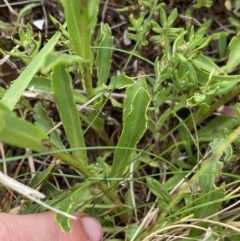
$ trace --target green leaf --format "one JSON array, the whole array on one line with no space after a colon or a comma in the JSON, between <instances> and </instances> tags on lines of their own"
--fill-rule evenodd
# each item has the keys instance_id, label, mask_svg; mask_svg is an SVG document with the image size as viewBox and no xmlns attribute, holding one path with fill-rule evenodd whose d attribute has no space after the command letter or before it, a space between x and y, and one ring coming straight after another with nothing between
<instances>
[{"instance_id":1,"label":"green leaf","mask_svg":"<svg viewBox=\"0 0 240 241\"><path fill-rule=\"evenodd\" d=\"M51 99L52 95L52 91L51 80L45 77L39 76L34 76L27 88L32 91L35 92L40 93L42 96L46 94L48 95L49 99ZM78 91L74 90L73 89L74 95L74 96L76 103L82 104L86 103L87 99L85 95L79 93Z\"/></svg>"},{"instance_id":2,"label":"green leaf","mask_svg":"<svg viewBox=\"0 0 240 241\"><path fill-rule=\"evenodd\" d=\"M41 76L34 76L29 84L27 88L34 91L37 90L38 92L38 90L42 92L47 92L45 93L51 94L52 90L51 84L51 80L48 78Z\"/></svg>"},{"instance_id":3,"label":"green leaf","mask_svg":"<svg viewBox=\"0 0 240 241\"><path fill-rule=\"evenodd\" d=\"M123 126L123 130L118 142L117 147L120 147L124 149L117 148L116 148L114 152L114 158L111 172L110 176L115 177L121 177L124 172L126 167L130 164L130 158L132 151L123 147L130 148L135 148L137 144L143 135L147 127L147 119L146 114L150 99L149 93L148 93L145 81L143 78L139 78L135 84L128 88L126 92L126 97L124 101Z\"/></svg>"},{"instance_id":4,"label":"green leaf","mask_svg":"<svg viewBox=\"0 0 240 241\"><path fill-rule=\"evenodd\" d=\"M55 168L56 165L53 163L51 163L45 170L39 173L37 173L31 181L29 185L29 186L33 188L37 188L40 185L46 180L48 179L48 178L52 173Z\"/></svg>"},{"instance_id":5,"label":"green leaf","mask_svg":"<svg viewBox=\"0 0 240 241\"><path fill-rule=\"evenodd\" d=\"M132 78L125 75L125 73L120 73L122 74L112 77L109 86L108 84L108 88L109 90L116 89L120 89L128 87L134 84L135 83L133 79Z\"/></svg>"},{"instance_id":6,"label":"green leaf","mask_svg":"<svg viewBox=\"0 0 240 241\"><path fill-rule=\"evenodd\" d=\"M160 116L159 114L159 119L157 121L157 126L159 129L163 126L165 122L169 117L169 116L174 114L183 107L186 103L185 102L187 101L183 100L179 102L178 105L173 106L175 107L170 107L165 110Z\"/></svg>"},{"instance_id":7,"label":"green leaf","mask_svg":"<svg viewBox=\"0 0 240 241\"><path fill-rule=\"evenodd\" d=\"M92 184L93 183L87 182L82 183L84 184L80 184L78 188L71 193L55 207L67 213L72 214L76 209L77 205L83 203L91 201L89 199L91 193L89 189ZM69 217L67 218L60 214L56 214L56 219L58 223L59 223L61 227L65 232L69 232L72 230ZM83 208L82 211L84 210Z\"/></svg>"},{"instance_id":8,"label":"green leaf","mask_svg":"<svg viewBox=\"0 0 240 241\"><path fill-rule=\"evenodd\" d=\"M80 117L90 126L96 131L101 139L108 145L112 146L112 143L108 136L104 127L105 122L104 119L100 118L101 117L96 117L96 115L92 115L92 114L85 115L80 113Z\"/></svg>"},{"instance_id":9,"label":"green leaf","mask_svg":"<svg viewBox=\"0 0 240 241\"><path fill-rule=\"evenodd\" d=\"M99 45L100 48L99 49L97 52L96 63L97 69L98 85L105 84L106 84L108 78L112 60L113 36L112 38L112 36L111 31L108 25L109 24L105 24L101 23L101 27L100 32L101 43Z\"/></svg>"},{"instance_id":10,"label":"green leaf","mask_svg":"<svg viewBox=\"0 0 240 241\"><path fill-rule=\"evenodd\" d=\"M210 71L214 70L213 73L214 74L223 74L223 70L218 66L208 57L202 54L199 54L197 58L193 60L193 62L197 67L202 69L208 72L212 72Z\"/></svg>"},{"instance_id":11,"label":"green leaf","mask_svg":"<svg viewBox=\"0 0 240 241\"><path fill-rule=\"evenodd\" d=\"M227 81L232 82L230 81L238 82L240 78L240 75L230 75L232 76L224 75L219 75L213 74L211 77L211 81L214 82L220 82ZM195 65L193 65L197 75L198 75L199 82L203 81L206 82L208 80L211 73L209 73L205 71L204 71L199 68L194 64Z\"/></svg>"},{"instance_id":12,"label":"green leaf","mask_svg":"<svg viewBox=\"0 0 240 241\"><path fill-rule=\"evenodd\" d=\"M226 72L232 71L235 67L239 65L240 61L240 54L239 56L240 48L240 44L239 46L240 38L240 33L237 34L237 35L233 37L229 45L230 52L228 60L226 66Z\"/></svg>"},{"instance_id":13,"label":"green leaf","mask_svg":"<svg viewBox=\"0 0 240 241\"><path fill-rule=\"evenodd\" d=\"M208 95L219 95L226 94L232 90L236 86L239 81L234 82L233 80L232 82L226 81L219 81L219 82L212 85L210 85L207 87L200 88L203 94Z\"/></svg>"},{"instance_id":14,"label":"green leaf","mask_svg":"<svg viewBox=\"0 0 240 241\"><path fill-rule=\"evenodd\" d=\"M224 188L220 187L220 188L213 189L211 192L204 194L200 194L202 195L196 197L198 201L194 202L195 209L194 214L194 218L199 219L203 219L216 213L221 209L222 202L218 201L219 200L224 198L225 194ZM191 237L195 237L200 235L204 233L204 231L200 229L194 228L190 230L190 232L189 236ZM197 224L197 225L203 228L207 228L210 224L207 222L201 222ZM204 185L206 185L210 184L208 179L206 180ZM198 208L199 205L204 205L205 206L202 206ZM201 179L203 179L207 176L203 176L203 178ZM207 204L209 205L205 205L203 204Z\"/></svg>"},{"instance_id":15,"label":"green leaf","mask_svg":"<svg viewBox=\"0 0 240 241\"><path fill-rule=\"evenodd\" d=\"M55 65L59 65L63 64L68 65L75 63L86 63L90 62L88 60L76 55L64 54L66 53L58 52L50 52L52 53L48 54L44 60L44 63L42 69L42 73L47 74L50 70L54 68Z\"/></svg>"},{"instance_id":16,"label":"green leaf","mask_svg":"<svg viewBox=\"0 0 240 241\"><path fill-rule=\"evenodd\" d=\"M172 11L171 12L167 20L167 26L168 28L172 27L172 26L174 22L178 16L177 8L176 8ZM165 27L164 25L163 27Z\"/></svg>"},{"instance_id":17,"label":"green leaf","mask_svg":"<svg viewBox=\"0 0 240 241\"><path fill-rule=\"evenodd\" d=\"M128 189L124 196L124 204L128 207L126 211L126 215L127 215L130 221L133 217L134 213L134 206L132 196L132 192L129 188L129 191Z\"/></svg>"},{"instance_id":18,"label":"green leaf","mask_svg":"<svg viewBox=\"0 0 240 241\"><path fill-rule=\"evenodd\" d=\"M230 160L232 156L233 151L231 145L227 145L225 149L221 149L222 146L226 140L227 139L221 138L217 139L216 139L212 141L209 145L211 148L214 154L214 157L219 159L222 155L224 152L225 154L224 159L226 160ZM218 151L219 150L221 151Z\"/></svg>"},{"instance_id":19,"label":"green leaf","mask_svg":"<svg viewBox=\"0 0 240 241\"><path fill-rule=\"evenodd\" d=\"M35 105L34 109L35 113L33 117L35 121L35 125L42 129L45 133L46 133L51 130L54 126L52 119L50 119L46 110L42 108L41 103L39 102ZM50 139L51 143L55 145L57 148L61 149L65 149L61 141L58 133L57 130L55 130L50 133Z\"/></svg>"},{"instance_id":20,"label":"green leaf","mask_svg":"<svg viewBox=\"0 0 240 241\"><path fill-rule=\"evenodd\" d=\"M197 0L197 4L196 2L193 6L193 8L200 8L204 7L209 8L211 7L213 3L212 0Z\"/></svg>"},{"instance_id":21,"label":"green leaf","mask_svg":"<svg viewBox=\"0 0 240 241\"><path fill-rule=\"evenodd\" d=\"M180 173L181 174L176 174L168 179L165 183L161 184L163 188L165 191L169 191L176 187L176 186L184 177L184 175Z\"/></svg>"},{"instance_id":22,"label":"green leaf","mask_svg":"<svg viewBox=\"0 0 240 241\"><path fill-rule=\"evenodd\" d=\"M187 104L192 107L193 106L197 106L202 104L206 98L206 95L198 93L193 93L195 94L188 99L187 100Z\"/></svg>"},{"instance_id":23,"label":"green leaf","mask_svg":"<svg viewBox=\"0 0 240 241\"><path fill-rule=\"evenodd\" d=\"M226 129L231 130L233 129L240 124L240 119L238 118L234 118L230 116L226 116L222 115L223 116L218 116L211 120L204 126L199 129L197 133L199 141L202 142L210 142L217 138L221 138L221 137L226 135L225 131Z\"/></svg>"},{"instance_id":24,"label":"green leaf","mask_svg":"<svg viewBox=\"0 0 240 241\"><path fill-rule=\"evenodd\" d=\"M146 178L147 184L147 186L153 194L157 197L158 197L164 201L168 203L169 201L170 203L171 197L168 192L164 185L163 185L158 181L157 180L150 177L148 177Z\"/></svg>"},{"instance_id":25,"label":"green leaf","mask_svg":"<svg viewBox=\"0 0 240 241\"><path fill-rule=\"evenodd\" d=\"M71 148L75 148L79 147L84 148L85 144L82 133L80 119L74 99L73 90L71 83L71 78L69 74L66 70L64 64L54 66L52 77L52 81L53 97L56 103L65 132L69 142ZM82 149L83 150L78 150L73 152L73 156L80 161L81 161L87 165L87 157L86 150Z\"/></svg>"},{"instance_id":26,"label":"green leaf","mask_svg":"<svg viewBox=\"0 0 240 241\"><path fill-rule=\"evenodd\" d=\"M217 188L215 186L215 180L219 173L222 169L223 164L219 160L224 151L228 157L232 155L231 154L232 150L230 145L228 145L222 149L222 146L226 139L221 138L213 141L210 145L212 152L212 156L203 163L199 172L199 173L195 175L199 175L199 180L198 184L202 191L202 192L197 198L194 204L195 208L194 213L194 218L201 219L210 216L215 213L216 213L220 210L222 202L216 202L219 200L224 198L225 194L223 187ZM200 235L205 231L193 228L190 232L190 236L193 237ZM207 228L209 224L205 222L202 222L197 224L202 227ZM202 207L203 204L209 204L207 205Z\"/></svg>"},{"instance_id":27,"label":"green leaf","mask_svg":"<svg viewBox=\"0 0 240 241\"><path fill-rule=\"evenodd\" d=\"M25 89L26 89L34 75L37 73L43 63L45 56L47 56L52 50L55 46L61 35L58 31L48 42L34 58L26 68L10 87L4 95L0 102L4 104L11 110L13 110L23 93Z\"/></svg>"},{"instance_id":28,"label":"green leaf","mask_svg":"<svg viewBox=\"0 0 240 241\"><path fill-rule=\"evenodd\" d=\"M166 26L167 22L167 18L165 10L161 8L160 10L160 14L161 26L164 28Z\"/></svg>"},{"instance_id":29,"label":"green leaf","mask_svg":"<svg viewBox=\"0 0 240 241\"><path fill-rule=\"evenodd\" d=\"M18 15L17 21L18 25L20 23L20 19L22 19L27 15L33 11L33 8L41 6L41 4L39 3L31 3L29 4L28 4L22 8L21 9L20 13Z\"/></svg>"},{"instance_id":30,"label":"green leaf","mask_svg":"<svg viewBox=\"0 0 240 241\"><path fill-rule=\"evenodd\" d=\"M78 0L74 0L70 1L65 1L65 11L67 23L67 27L71 38L74 49L77 55L87 59L91 62L92 62L92 55L90 47L90 42L91 34L88 28L89 15L88 12L88 1Z\"/></svg>"},{"instance_id":31,"label":"green leaf","mask_svg":"<svg viewBox=\"0 0 240 241\"><path fill-rule=\"evenodd\" d=\"M84 0L72 0L65 2L65 8L67 24L68 29L75 51L77 55L89 60L90 62L90 69L92 68L93 62L93 58L91 50L91 36L95 27L98 11L99 0L86 1Z\"/></svg>"},{"instance_id":32,"label":"green leaf","mask_svg":"<svg viewBox=\"0 0 240 241\"><path fill-rule=\"evenodd\" d=\"M76 54L89 61L88 63L83 63L79 65L80 71L82 75L82 82L84 86L87 93L87 97L90 98L93 92L92 81L93 57L91 48L91 44L92 34L93 34L97 19L99 4L99 0L93 0L89 1L83 0L73 0L64 2L65 10L65 14L67 23L68 31L70 35L72 44Z\"/></svg>"},{"instance_id":33,"label":"green leaf","mask_svg":"<svg viewBox=\"0 0 240 241\"><path fill-rule=\"evenodd\" d=\"M133 237L135 237L135 235L138 231L139 229L139 225L136 223L132 223L128 225L127 236L127 240L132 240Z\"/></svg>"},{"instance_id":34,"label":"green leaf","mask_svg":"<svg viewBox=\"0 0 240 241\"><path fill-rule=\"evenodd\" d=\"M43 131L32 124L18 117L14 114L6 107L1 103L0 104L0 141L2 141L10 144L13 145L21 147L26 148L40 152L45 152L48 148L44 146L46 145L48 141L48 137Z\"/></svg>"},{"instance_id":35,"label":"green leaf","mask_svg":"<svg viewBox=\"0 0 240 241\"><path fill-rule=\"evenodd\" d=\"M226 56L227 44L229 33L230 32L223 32L219 34L219 38L217 39L218 41L218 46L219 58L224 58Z\"/></svg>"}]
</instances>

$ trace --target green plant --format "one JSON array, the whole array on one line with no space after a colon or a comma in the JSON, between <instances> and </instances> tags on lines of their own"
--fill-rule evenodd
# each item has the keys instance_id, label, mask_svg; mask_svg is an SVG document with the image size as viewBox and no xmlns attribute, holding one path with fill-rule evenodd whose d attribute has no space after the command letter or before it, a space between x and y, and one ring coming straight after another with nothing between
<instances>
[{"instance_id":1,"label":"green plant","mask_svg":"<svg viewBox=\"0 0 240 241\"><path fill-rule=\"evenodd\" d=\"M207 36L208 30L211 26L211 21L207 21L196 30L194 26L176 27L175 23L179 15L176 8L168 16L163 5L155 1L140 1L143 10L137 18L134 14L129 16L130 26L126 36L135 43L121 73L109 79L113 51L124 51L113 48L114 40L109 25L101 23L97 34L95 34L99 1L72 1L62 1L65 10L66 24L62 24L52 17L53 23L57 25L59 30L40 51L40 41L33 40L31 25L27 25L27 31L19 30L19 39L14 42L24 47L24 51L17 50L11 55L22 59L27 65L19 77L3 94L0 104L0 140L10 144L30 149L39 153L32 156L49 154L74 169L79 182L68 190L59 190L47 180L60 165L53 165L36 175L29 185L34 188L43 185L47 194L47 203L67 213L71 213L75 210L88 211L96 215L110 209L110 213L101 219L106 232L113 234L119 232L127 224L126 235L128 240L150 240L156 235L184 234L186 239L205 239L211 223L211 240L216 240L221 232L238 236L239 229L226 225L218 215L224 202L229 199L239 198L239 194L229 196L226 189L234 184L216 186L215 182L226 164L232 163L236 155L232 144L238 145L239 125L238 104L230 107L231 113L225 116L212 114L239 94L239 75L232 75L240 60L238 53L239 32L233 37L228 45L230 52L222 51L219 56L228 60L221 66L203 52L213 40L222 35L218 47L226 49L228 32ZM34 90L39 99L46 99L55 103L69 146L65 148L58 133L54 128L54 121L49 118L43 102L38 102L34 107L34 123L30 123L16 116L13 112L17 104L28 102L23 96L25 89ZM101 116L102 111L108 100L122 111L122 126L118 141L115 145L106 130L104 120ZM154 76L144 77L140 71L135 79L123 72L133 57L143 60L154 70ZM100 147L86 147L83 123L87 123L86 129L92 128L107 145ZM155 44L163 53L152 62L141 56L143 49L151 43ZM142 185L152 199L146 204L136 204L135 189L138 185ZM135 222L138 210L142 210L149 204L156 209L154 216L142 216L142 224ZM89 164L87 150L104 150L104 155L98 157L95 163ZM57 213L57 220L66 232L70 230L69 219ZM123 104L112 98L113 91L125 89ZM72 76L80 80L86 95L76 91L72 83ZM46 209L28 202L25 212L39 212ZM90 104L95 113L85 113L79 112L78 104L85 106ZM195 8L210 7L211 1L197 1ZM114 228L110 220L114 217L119 217L122 223ZM62 45L67 53L54 50L57 44ZM143 169L149 167L154 170L141 177L139 173L146 173ZM128 187L124 195L119 195L120 186ZM3 160L9 162L23 157L16 157ZM181 157L188 159L188 163L180 161ZM149 140L147 144L141 144L142 139ZM146 133L150 133L151 138L145 139ZM184 224L187 232L180 230ZM109 156L111 160L111 164L106 160ZM205 148L203 156L200 151ZM147 221L152 225L144 225ZM189 226L184 222L192 222ZM205 120L211 116L211 120Z\"/></svg>"}]
</instances>

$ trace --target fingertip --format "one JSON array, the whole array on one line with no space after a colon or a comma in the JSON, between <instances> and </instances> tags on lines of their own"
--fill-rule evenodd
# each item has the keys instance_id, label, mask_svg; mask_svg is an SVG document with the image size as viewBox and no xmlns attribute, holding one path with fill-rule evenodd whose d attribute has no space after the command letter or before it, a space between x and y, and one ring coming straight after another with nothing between
<instances>
[{"instance_id":1,"label":"fingertip","mask_svg":"<svg viewBox=\"0 0 240 241\"><path fill-rule=\"evenodd\" d=\"M102 239L103 234L102 233L102 229L100 224L96 219L89 216L86 216L82 217L81 221L86 234L87 234L92 241L101 241Z\"/></svg>"}]
</instances>

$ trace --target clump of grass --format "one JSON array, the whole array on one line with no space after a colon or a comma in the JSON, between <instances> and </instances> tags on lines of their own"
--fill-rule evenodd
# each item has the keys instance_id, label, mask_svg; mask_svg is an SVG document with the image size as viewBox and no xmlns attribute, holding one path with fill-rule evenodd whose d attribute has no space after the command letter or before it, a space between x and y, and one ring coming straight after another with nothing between
<instances>
[{"instance_id":1,"label":"clump of grass","mask_svg":"<svg viewBox=\"0 0 240 241\"><path fill-rule=\"evenodd\" d=\"M73 0L62 2L67 24L62 24L52 17L52 21L60 30L41 48L41 38L34 40L31 24L27 25L27 30L19 29L19 39L14 42L23 48L7 53L26 62L26 67L8 90L2 90L3 95L0 101L0 140L6 143L33 151L23 156L11 157L11 152L1 161L6 163L25 158L40 158L45 155L50 161L44 169L36 172L29 185L33 188L39 188L46 193L46 203L66 214L70 214L74 211L85 211L99 218L103 226L106 240L171 240L176 238L190 240L226 240L230 237L239 238L239 230L237 225L238 185L239 179L235 172L230 173L230 168L238 156L239 126L238 104L226 105L240 93L238 82L240 76L235 73L240 61L238 53L239 35L237 31L228 44L228 51L223 51L227 46L227 32L209 34L210 20L196 28L189 22L194 10L189 8L185 27L177 27L176 22L180 16L176 8L167 13L165 4L154 1L139 1L142 8L137 4L132 6L134 14L130 14L128 30L125 37L134 43L130 52L114 48L114 38L108 24L102 22L97 30L97 10L100 4L98 0L88 1ZM152 71L152 75L147 75L141 70L134 76L127 75L126 70L133 57L144 62ZM110 76L114 51L128 53L125 65L118 75ZM220 65L206 51L211 43L217 40L224 64ZM153 43L161 53L153 62L141 55L143 49L149 47ZM88 147L86 133L91 129L105 145ZM66 180L72 178L75 184L61 189L48 180L61 176ZM26 200L23 212L28 213L45 211L46 207ZM14 114L18 108L34 111L32 123ZM65 231L70 231L69 218L57 212L57 220ZM48 116L50 103L54 103L61 122L57 123ZM105 107L118 109L122 116L121 120L105 113ZM92 163L89 162L88 152L93 150L102 152ZM118 132L118 138L112 138L107 126L110 122ZM211 1L203 5L200 0L192 8L211 7ZM80 79L82 92L76 90L73 79ZM27 97L32 93L37 100L33 108ZM67 165L70 176L63 172L63 163ZM122 102L115 98L117 92L121 92ZM63 51L57 51L55 46L62 46ZM228 19L232 23L237 26L236 20ZM118 10L124 12L125 7Z\"/></svg>"}]
</instances>

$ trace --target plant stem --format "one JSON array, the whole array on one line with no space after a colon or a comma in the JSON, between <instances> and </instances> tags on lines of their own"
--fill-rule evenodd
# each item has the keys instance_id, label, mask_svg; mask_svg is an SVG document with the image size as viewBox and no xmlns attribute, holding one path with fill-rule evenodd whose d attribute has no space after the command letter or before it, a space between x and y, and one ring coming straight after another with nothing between
<instances>
[{"instance_id":1,"label":"plant stem","mask_svg":"<svg viewBox=\"0 0 240 241\"><path fill-rule=\"evenodd\" d=\"M110 200L114 205L115 206L114 210L119 216L121 220L124 224L126 224L128 220L128 217L124 209L121 201L119 200L118 195L116 195L114 190L110 188L104 183L100 183L99 187L102 192L107 195ZM57 153L51 154L54 156L58 158L73 168L78 172L84 175L84 176L93 178L95 177L94 175L87 167L82 161L77 160L66 153L64 153L60 152L62 153ZM54 147L53 146L52 151L56 151L58 149Z\"/></svg>"}]
</instances>

